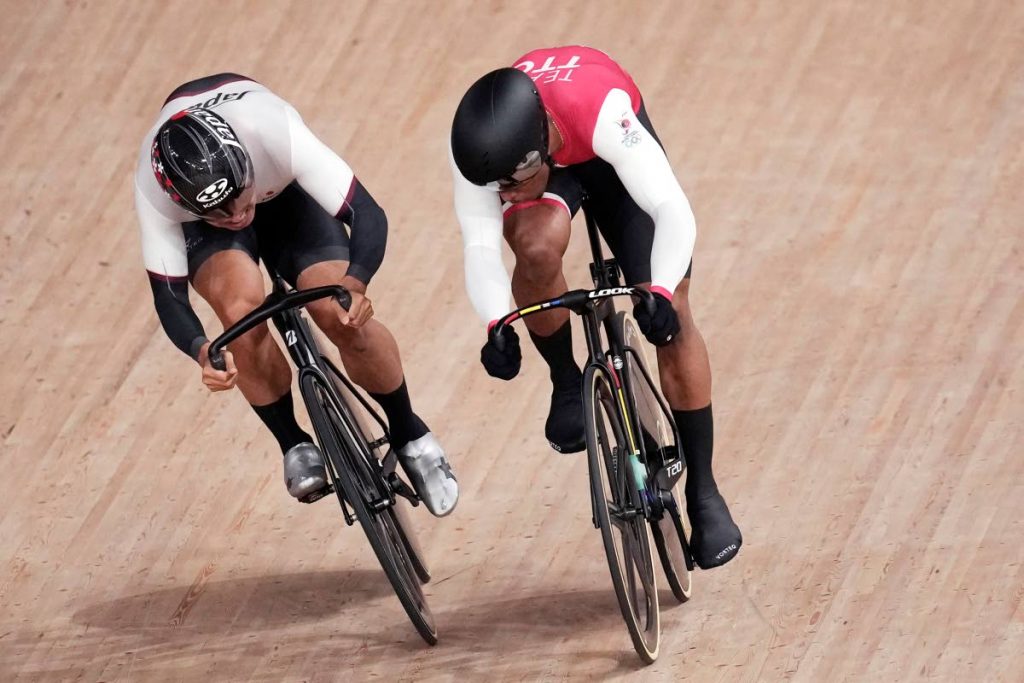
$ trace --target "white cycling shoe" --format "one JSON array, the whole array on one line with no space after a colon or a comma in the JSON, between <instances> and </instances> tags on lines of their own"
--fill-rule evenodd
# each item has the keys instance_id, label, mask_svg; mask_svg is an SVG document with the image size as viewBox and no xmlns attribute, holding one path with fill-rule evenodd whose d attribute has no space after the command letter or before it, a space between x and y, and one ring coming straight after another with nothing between
<instances>
[{"instance_id":1,"label":"white cycling shoe","mask_svg":"<svg viewBox=\"0 0 1024 683\"><path fill-rule=\"evenodd\" d=\"M429 432L423 436L407 444L398 450L398 459L420 498L432 514L438 517L446 516L455 509L459 495L458 484L441 446L432 433Z\"/></svg>"},{"instance_id":2,"label":"white cycling shoe","mask_svg":"<svg viewBox=\"0 0 1024 683\"><path fill-rule=\"evenodd\" d=\"M284 478L289 494L296 498L300 499L326 486L326 474L323 457L318 447L314 443L304 442L290 448L284 456Z\"/></svg>"}]
</instances>

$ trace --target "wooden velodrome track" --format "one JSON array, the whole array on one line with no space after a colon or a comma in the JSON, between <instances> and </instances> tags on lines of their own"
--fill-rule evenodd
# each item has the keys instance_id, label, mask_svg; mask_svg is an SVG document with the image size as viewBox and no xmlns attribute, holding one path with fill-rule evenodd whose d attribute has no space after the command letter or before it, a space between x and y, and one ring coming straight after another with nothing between
<instances>
[{"instance_id":1,"label":"wooden velodrome track","mask_svg":"<svg viewBox=\"0 0 1024 683\"><path fill-rule=\"evenodd\" d=\"M0 388L0 680L434 680L641 679L865 681L1024 679L1024 192L1024 5L1004 2L569 3L481 2L5 2L0 5L0 249ZM508 384L489 379L476 361L483 334L463 291L460 239L452 210L445 146L453 108L470 81L535 46L577 42L604 48L632 72L699 220L691 301L713 358L719 479L745 535L745 547L732 565L696 575L693 601L663 609L663 651L656 665L641 667L618 614L597 532L590 525L583 458L550 452L541 435L548 390L542 361L530 350L521 376ZM436 580L428 587L442 642L427 649L407 621L358 529L341 529L337 505L296 505L281 484L279 451L238 393L212 396L159 328L143 270L129 184L138 143L167 92L184 80L228 69L253 76L295 104L315 132L347 159L390 215L389 253L371 291L378 314L398 337L414 401L448 448L464 492L457 514L443 520L415 515ZM577 225L566 269L571 285L586 285L586 232ZM209 331L220 331L206 305L196 302Z\"/></svg>"}]
</instances>

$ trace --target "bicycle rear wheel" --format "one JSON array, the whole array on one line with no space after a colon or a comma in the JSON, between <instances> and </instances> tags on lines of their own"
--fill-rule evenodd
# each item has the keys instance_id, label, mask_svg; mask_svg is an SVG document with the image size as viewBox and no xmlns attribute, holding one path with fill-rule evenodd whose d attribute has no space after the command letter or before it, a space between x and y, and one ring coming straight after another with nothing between
<instances>
[{"instance_id":1,"label":"bicycle rear wheel","mask_svg":"<svg viewBox=\"0 0 1024 683\"><path fill-rule=\"evenodd\" d=\"M672 496L671 502L665 501L665 510L662 516L652 528L652 532L665 575L674 596L681 603L687 602L692 597L692 572L688 567L686 555L687 550L686 534L678 507L677 486L670 492Z\"/></svg>"},{"instance_id":2,"label":"bicycle rear wheel","mask_svg":"<svg viewBox=\"0 0 1024 683\"><path fill-rule=\"evenodd\" d=\"M584 399L586 438L595 521L600 529L616 595L636 652L647 663L653 663L658 655L660 640L660 616L653 558L647 521L644 515L629 456L632 452L616 402L618 398L604 371L592 365L584 374Z\"/></svg>"},{"instance_id":3,"label":"bicycle rear wheel","mask_svg":"<svg viewBox=\"0 0 1024 683\"><path fill-rule=\"evenodd\" d=\"M669 460L677 459L679 454L672 437L671 414L666 411L650 376L646 370L648 366L642 338L632 318L621 311L618 315L623 338L627 351L624 355L624 376L628 378L629 392L633 399L648 463L652 470ZM688 601L692 594L692 579L691 564L688 560L689 548L679 506L683 500L678 483L669 490L659 491L664 510L650 527L666 579L675 598L681 603ZM685 465L680 457L678 464L681 469Z\"/></svg>"},{"instance_id":4,"label":"bicycle rear wheel","mask_svg":"<svg viewBox=\"0 0 1024 683\"><path fill-rule=\"evenodd\" d=\"M340 498L351 507L360 523L374 552L408 616L424 641L431 645L437 643L437 631L434 618L423 594L415 564L410 556L405 537L395 512L393 498L387 490L379 471L380 465L370 452L358 429L348 417L336 391L316 372L306 372L300 378L300 388L325 459L328 471Z\"/></svg>"}]
</instances>

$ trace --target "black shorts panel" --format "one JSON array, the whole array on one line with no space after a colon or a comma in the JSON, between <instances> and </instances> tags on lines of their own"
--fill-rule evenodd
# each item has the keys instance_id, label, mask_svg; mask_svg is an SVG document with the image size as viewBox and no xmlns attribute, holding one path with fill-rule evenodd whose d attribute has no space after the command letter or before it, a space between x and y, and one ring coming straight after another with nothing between
<instances>
[{"instance_id":1,"label":"black shorts panel","mask_svg":"<svg viewBox=\"0 0 1024 683\"><path fill-rule=\"evenodd\" d=\"M257 237L251 226L239 231L216 228L203 221L191 221L183 224L188 264L188 277L190 282L194 280L195 275L206 260L216 253L232 249L245 252L254 262L258 262L259 252Z\"/></svg>"},{"instance_id":2,"label":"black shorts panel","mask_svg":"<svg viewBox=\"0 0 1024 683\"><path fill-rule=\"evenodd\" d=\"M277 272L294 286L298 275L309 266L327 260L349 261L349 234L345 225L329 214L294 181L274 199L258 206L256 216L251 227L256 230L260 247L260 256L268 268Z\"/></svg>"},{"instance_id":3,"label":"black shorts panel","mask_svg":"<svg viewBox=\"0 0 1024 683\"><path fill-rule=\"evenodd\" d=\"M183 224L186 240L190 281L204 261L218 251L233 249L244 251L255 261L262 259L269 270L275 271L294 286L300 273L313 264L330 260L349 261L349 235L344 224L329 214L296 183L292 183L272 200L257 205L254 220L246 229L235 231L214 227L201 220Z\"/></svg>"},{"instance_id":4,"label":"black shorts panel","mask_svg":"<svg viewBox=\"0 0 1024 683\"><path fill-rule=\"evenodd\" d=\"M589 161L562 168L553 169L545 191L559 196L569 208L571 215L575 215L585 199L605 241L621 267L627 284L645 283L651 280L650 261L654 235L654 220L634 201L609 163L598 157ZM637 117L661 145L642 103ZM684 277L690 277L692 261Z\"/></svg>"}]
</instances>

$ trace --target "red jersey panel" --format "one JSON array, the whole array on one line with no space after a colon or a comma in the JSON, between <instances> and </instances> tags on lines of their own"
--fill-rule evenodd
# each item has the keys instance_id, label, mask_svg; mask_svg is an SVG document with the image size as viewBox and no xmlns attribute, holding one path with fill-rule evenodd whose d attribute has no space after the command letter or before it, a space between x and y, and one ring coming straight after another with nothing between
<instances>
[{"instance_id":1,"label":"red jersey panel","mask_svg":"<svg viewBox=\"0 0 1024 683\"><path fill-rule=\"evenodd\" d=\"M609 91L618 88L629 94L634 113L639 111L641 100L640 92L629 74L606 54L598 50L582 46L568 46L533 50L515 61L514 67L523 71L533 79L540 94L545 108L554 121L563 139L563 147L552 156L560 167L580 163L596 158L591 142L598 115Z\"/></svg>"}]
</instances>

